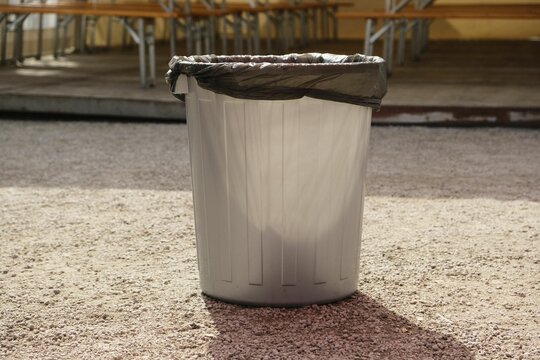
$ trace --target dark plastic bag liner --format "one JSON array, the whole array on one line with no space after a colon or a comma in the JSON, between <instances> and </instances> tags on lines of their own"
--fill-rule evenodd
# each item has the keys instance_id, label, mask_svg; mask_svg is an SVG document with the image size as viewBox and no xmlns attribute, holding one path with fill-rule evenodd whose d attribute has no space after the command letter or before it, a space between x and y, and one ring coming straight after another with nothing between
<instances>
[{"instance_id":1,"label":"dark plastic bag liner","mask_svg":"<svg viewBox=\"0 0 540 360\"><path fill-rule=\"evenodd\" d=\"M198 56L174 56L169 63L170 69L165 77L171 89L174 93L176 81L180 73L195 78L202 88L237 98L259 100L284 100L301 98L305 96L321 99L354 104L378 108L387 88L385 62L382 58L357 54L348 56L330 54L309 53L305 54L293 54L281 56L225 56L208 55ZM184 100L184 94L175 94L180 100Z\"/></svg>"}]
</instances>

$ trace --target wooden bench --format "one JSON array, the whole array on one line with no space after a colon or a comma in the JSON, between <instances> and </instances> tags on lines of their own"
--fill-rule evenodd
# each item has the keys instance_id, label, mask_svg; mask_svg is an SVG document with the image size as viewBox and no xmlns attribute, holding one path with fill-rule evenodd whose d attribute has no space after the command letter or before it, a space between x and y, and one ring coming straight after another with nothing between
<instances>
[{"instance_id":1,"label":"wooden bench","mask_svg":"<svg viewBox=\"0 0 540 360\"><path fill-rule=\"evenodd\" d=\"M373 54L373 45L381 36L386 31L395 32L394 24L398 23L400 29L399 50L398 56L399 62L403 63L405 38L404 34L408 26L410 28L409 22L413 22L413 28L420 21L430 21L440 19L502 19L525 20L536 20L540 19L540 5L531 4L497 5L482 5L433 5L421 10L417 10L410 7L406 7L399 12L391 13L377 10L344 12L336 14L337 18L342 19L365 20L365 29L364 52L367 56ZM388 37L390 43L385 46L385 57L387 61L389 70L392 68L393 53L392 49L393 43L393 37ZM413 49L412 53L416 60L419 56L421 43L414 34L413 37ZM377 20L383 20L387 22L384 28L374 32Z\"/></svg>"},{"instance_id":2,"label":"wooden bench","mask_svg":"<svg viewBox=\"0 0 540 360\"><path fill-rule=\"evenodd\" d=\"M247 28L248 53L260 53L259 14L266 17L266 44L268 53L272 53L271 34L273 25L276 33L276 38L281 41L280 51L287 51L295 46L295 35L296 27L294 23L295 17L299 19L301 45L306 45L309 40L308 21L312 21L312 38L315 39L317 35L317 14L320 12L321 26L324 30L325 20L328 16L332 17L339 7L352 6L353 2L335 1L324 1L312 3L300 3L291 2L261 3L256 1L242 2L231 2L223 1L221 5L223 9L231 10L235 15L234 19L235 23L230 24L236 34L241 24L245 24ZM238 53L242 53L242 37L235 36L235 49ZM334 18L334 37L337 37L337 24ZM322 39L328 39L328 32L322 31ZM225 28L221 33L226 33Z\"/></svg>"},{"instance_id":3,"label":"wooden bench","mask_svg":"<svg viewBox=\"0 0 540 360\"><path fill-rule=\"evenodd\" d=\"M0 21L5 21L2 43L2 61L5 61L6 53L8 14L19 14L14 23L21 33L24 20L31 14L50 14L76 16L109 17L117 18L139 48L140 81L143 86L153 86L156 78L155 51L155 31L154 20L158 18L167 19L189 18L190 19L197 18L207 19L211 17L225 15L226 11L221 9L211 10L200 8L193 9L190 13L186 13L179 9L165 10L157 4L112 4L76 3L61 2L56 4L45 4L39 3L15 5L0 4ZM22 34L19 40L14 41L14 59L22 58ZM134 19L138 25L136 30L126 19Z\"/></svg>"},{"instance_id":4,"label":"wooden bench","mask_svg":"<svg viewBox=\"0 0 540 360\"><path fill-rule=\"evenodd\" d=\"M272 53L271 28L274 27L276 36L276 40L279 40L279 51L285 52L294 47L296 34L295 17L299 17L300 25L301 44L306 45L308 41L308 35L307 31L308 25L308 13L316 11L321 8L319 4L292 4L281 2L277 3L271 3L262 5L252 6L246 3L228 3L227 7L243 14L242 18L248 25L248 48L250 45L250 32L253 36L253 48L255 53L260 53L259 18L260 13L266 17L266 45L268 53Z\"/></svg>"},{"instance_id":5,"label":"wooden bench","mask_svg":"<svg viewBox=\"0 0 540 360\"><path fill-rule=\"evenodd\" d=\"M205 22L207 26L206 52L214 52L215 47L207 45L213 41L215 31L215 18L219 17L223 18L223 23L228 24L224 17L233 16L235 52L242 53L243 34L242 26L245 22L248 26L248 52L260 53L260 45L258 16L262 13L268 16L269 22L273 20L277 33L277 38L283 41L282 51L288 50L294 46L294 25L292 18L297 15L301 18L302 44L307 42L307 25L306 14L311 10L313 18L313 35L316 35L316 12L321 12L321 23L323 23L324 14L333 16L341 6L351 6L353 2L325 1L313 3L300 3L294 4L285 2L273 3L253 7L246 3L225 3L225 8L209 8L201 4L193 4L189 1L176 3L171 0L157 0L160 2L148 3L96 3L65 1L54 3L32 3L16 5L0 4L0 24L4 21L4 31L1 41L1 62L6 62L7 27L10 13L18 16L9 25L15 29L14 56L15 61L24 59L22 49L23 23L30 14L55 14L61 17L55 32L55 55L62 54L67 37L67 25L76 17L94 29L98 18L105 17L118 20L130 37L139 46L139 62L141 83L145 86L153 86L156 77L155 60L155 32L154 19L164 19L170 23L170 40L171 54L176 54L176 26L178 21L184 21L180 25L185 28L187 52L192 53L192 38L195 37L196 54L202 52L202 27L198 24ZM78 49L84 49L86 45L86 25L76 27L81 29L75 39ZM224 54L227 47L226 29L222 29L222 49ZM268 51L271 52L270 39L270 30L267 34ZM337 24L334 16L334 37L337 37ZM251 17L251 22L247 23L243 16ZM60 40L60 31L63 31L63 41ZM38 48L41 49L41 40L38 40ZM41 27L37 38L41 39ZM59 53L56 49L63 49ZM42 54L40 49L38 55Z\"/></svg>"}]
</instances>

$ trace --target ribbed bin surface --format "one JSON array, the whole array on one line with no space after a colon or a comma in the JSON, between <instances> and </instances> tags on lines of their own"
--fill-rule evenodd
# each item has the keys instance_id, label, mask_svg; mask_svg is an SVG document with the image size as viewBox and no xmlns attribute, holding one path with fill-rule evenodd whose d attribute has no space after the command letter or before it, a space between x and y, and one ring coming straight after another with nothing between
<instances>
[{"instance_id":1,"label":"ribbed bin surface","mask_svg":"<svg viewBox=\"0 0 540 360\"><path fill-rule=\"evenodd\" d=\"M240 100L201 89L191 77L186 101L190 143L198 257L201 285L204 293L227 301L261 305L296 305L327 302L351 295L357 288L364 181L371 114L371 108L334 102L304 98L299 100L273 101Z\"/></svg>"}]
</instances>

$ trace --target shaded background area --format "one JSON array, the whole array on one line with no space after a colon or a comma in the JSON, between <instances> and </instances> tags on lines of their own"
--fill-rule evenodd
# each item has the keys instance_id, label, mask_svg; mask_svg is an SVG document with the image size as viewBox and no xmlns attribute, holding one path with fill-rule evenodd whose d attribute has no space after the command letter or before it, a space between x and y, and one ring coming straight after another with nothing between
<instances>
[{"instance_id":1,"label":"shaded background area","mask_svg":"<svg viewBox=\"0 0 540 360\"><path fill-rule=\"evenodd\" d=\"M376 358L409 359L539 359L540 329L537 308L540 291L538 280L540 225L539 179L539 130L503 128L454 128L376 127L372 128L361 254L359 292L352 298L336 304L296 309L246 308L209 300L199 293L186 125L130 123L2 121L0 125L0 318L0 357L15 359L41 358L116 359L148 358L217 359L297 358L335 359Z\"/></svg>"}]
</instances>

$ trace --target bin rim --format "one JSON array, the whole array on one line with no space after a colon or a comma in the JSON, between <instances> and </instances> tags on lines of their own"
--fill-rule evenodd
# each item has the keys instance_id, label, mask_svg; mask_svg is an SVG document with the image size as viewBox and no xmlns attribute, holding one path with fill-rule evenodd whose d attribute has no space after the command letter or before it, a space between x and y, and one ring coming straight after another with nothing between
<instances>
[{"instance_id":1,"label":"bin rim","mask_svg":"<svg viewBox=\"0 0 540 360\"><path fill-rule=\"evenodd\" d=\"M173 67L175 63L204 64L211 64L215 65L222 64L242 64L251 65L280 66L306 66L329 65L333 66L346 65L355 65L373 63L386 63L383 58L376 56L369 56L361 54L345 55L339 55L328 53L291 53L284 55L215 55L199 55L183 56L179 55L173 56L169 63L169 67ZM322 60L317 62L305 61L306 56ZM264 61L272 59L277 61ZM250 60L262 60L260 61L248 61ZM290 61L279 61L281 60L292 60Z\"/></svg>"},{"instance_id":2,"label":"bin rim","mask_svg":"<svg viewBox=\"0 0 540 360\"><path fill-rule=\"evenodd\" d=\"M306 96L321 99L379 108L381 100L387 91L386 62L381 57L358 54L348 55L338 55L327 53L292 53L285 55L208 55L174 56L170 61L166 79L173 94L181 100L184 100L184 94L175 94L176 79L181 75L195 77L199 86L205 89L237 98L259 100L284 100L297 99Z\"/></svg>"}]
</instances>

